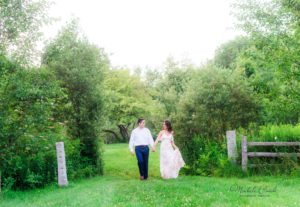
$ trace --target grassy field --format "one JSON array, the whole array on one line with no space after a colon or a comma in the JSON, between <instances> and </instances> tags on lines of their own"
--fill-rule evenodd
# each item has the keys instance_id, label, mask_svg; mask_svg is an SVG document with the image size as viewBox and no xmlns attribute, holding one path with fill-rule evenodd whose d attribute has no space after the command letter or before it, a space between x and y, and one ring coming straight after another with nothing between
<instances>
[{"instance_id":1,"label":"grassy field","mask_svg":"<svg viewBox=\"0 0 300 207\"><path fill-rule=\"evenodd\" d=\"M168 206L173 207L180 206L278 206L300 206L300 178L274 177L227 178L202 177L198 176L181 176L175 180L162 180L159 176L159 152L150 153L149 174L150 172L149 180L145 181L138 180L138 170L135 156L130 155L128 151L127 145L123 144L105 145L105 176L90 179L75 181L70 181L70 185L65 188L59 188L55 185L51 185L44 189L39 189L23 192L5 192L0 201L0 207L20 207L51 206L55 207L66 206L82 206L86 207L113 206L134 206L138 207L145 206Z\"/></svg>"}]
</instances>

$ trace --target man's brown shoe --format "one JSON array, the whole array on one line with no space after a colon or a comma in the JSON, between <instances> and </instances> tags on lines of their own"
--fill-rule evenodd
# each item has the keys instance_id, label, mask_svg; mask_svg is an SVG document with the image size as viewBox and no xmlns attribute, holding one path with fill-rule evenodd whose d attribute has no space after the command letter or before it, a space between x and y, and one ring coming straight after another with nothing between
<instances>
[{"instance_id":1,"label":"man's brown shoe","mask_svg":"<svg viewBox=\"0 0 300 207\"><path fill-rule=\"evenodd\" d=\"M144 176L140 176L140 180L144 180Z\"/></svg>"}]
</instances>

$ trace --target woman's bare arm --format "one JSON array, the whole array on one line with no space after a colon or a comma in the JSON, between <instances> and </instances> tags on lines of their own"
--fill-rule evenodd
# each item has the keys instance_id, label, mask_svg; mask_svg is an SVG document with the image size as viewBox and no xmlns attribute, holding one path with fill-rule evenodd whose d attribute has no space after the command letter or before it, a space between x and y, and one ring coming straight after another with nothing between
<instances>
[{"instance_id":1,"label":"woman's bare arm","mask_svg":"<svg viewBox=\"0 0 300 207\"><path fill-rule=\"evenodd\" d=\"M161 130L157 137L154 143L155 148L160 139L162 135L162 131Z\"/></svg>"}]
</instances>

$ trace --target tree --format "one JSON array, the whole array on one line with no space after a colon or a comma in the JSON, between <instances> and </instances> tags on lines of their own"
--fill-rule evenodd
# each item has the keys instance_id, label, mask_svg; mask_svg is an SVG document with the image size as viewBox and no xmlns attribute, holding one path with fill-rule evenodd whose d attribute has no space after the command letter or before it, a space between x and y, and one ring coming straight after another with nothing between
<instances>
[{"instance_id":1,"label":"tree","mask_svg":"<svg viewBox=\"0 0 300 207\"><path fill-rule=\"evenodd\" d=\"M259 109L257 101L253 95L252 89L246 81L239 74L230 71L217 69L213 66L205 66L208 68L199 71L199 73L190 83L180 102L178 113L176 117L180 119L184 118L182 123L192 124L191 125L186 135L191 135L196 134L204 137L218 140L222 138L226 131L226 130L241 127L246 127L251 122L257 120L258 110Z\"/></svg>"},{"instance_id":2,"label":"tree","mask_svg":"<svg viewBox=\"0 0 300 207\"><path fill-rule=\"evenodd\" d=\"M268 37L271 35L278 36L276 35L291 34L296 23L294 17L291 12L287 11L283 6L283 2L287 2L290 0L266 0L262 1L258 0L237 0L232 4L234 9L233 13L237 19L236 27L251 35L251 37L260 36Z\"/></svg>"},{"instance_id":3,"label":"tree","mask_svg":"<svg viewBox=\"0 0 300 207\"><path fill-rule=\"evenodd\" d=\"M215 53L215 55L213 59L214 64L215 64L219 67L224 68L233 69L237 66L233 65L237 62L237 59L244 51L250 47L250 41L247 37L240 36L230 41L225 43L218 48Z\"/></svg>"},{"instance_id":4,"label":"tree","mask_svg":"<svg viewBox=\"0 0 300 207\"><path fill-rule=\"evenodd\" d=\"M103 125L104 109L103 100L104 96L103 87L103 83L104 73L108 68L109 63L106 55L103 50L92 44L85 38L80 36L78 29L78 22L74 20L65 27L62 30L54 40L47 46L42 58L42 63L56 74L57 79L61 82L61 86L66 89L71 103L72 109L66 116L69 122L68 126L70 135L74 138L80 140L80 150L82 167L91 169L92 173L103 174L103 165L101 157L101 151L99 138L101 129Z\"/></svg>"},{"instance_id":5,"label":"tree","mask_svg":"<svg viewBox=\"0 0 300 207\"><path fill-rule=\"evenodd\" d=\"M181 147L183 154L188 165L195 170L195 164L198 160L199 155L198 142L194 137L200 137L207 140L213 140L216 142L221 142L227 130L234 129L241 127L247 127L249 123L257 121L259 109L259 104L255 97L251 88L243 76L235 72L228 70L223 70L219 69L214 66L206 66L206 68L199 71L198 72L188 85L186 90L183 95L178 106L177 113L173 116L174 122L174 127L177 141Z\"/></svg>"},{"instance_id":6,"label":"tree","mask_svg":"<svg viewBox=\"0 0 300 207\"><path fill-rule=\"evenodd\" d=\"M42 26L49 22L50 18L48 16L47 11L50 5L49 1L43 0L39 0L35 1L31 0L0 0L0 53L8 55L12 57L20 63L24 65L32 64L37 57L36 47L36 42L41 39L42 34L40 30Z\"/></svg>"},{"instance_id":7,"label":"tree","mask_svg":"<svg viewBox=\"0 0 300 207\"><path fill-rule=\"evenodd\" d=\"M26 70L16 64L11 62L4 57L0 55L0 156L0 168L2 172L3 184L6 188L32 188L45 185L46 184L52 182L56 179L56 168L55 141L64 141L68 147L66 149L67 156L71 159L69 148L72 145L64 135L63 128L64 121L60 115L65 106L66 96L53 74L47 70L43 69L34 69ZM70 168L68 174L72 175L74 171Z\"/></svg>"},{"instance_id":8,"label":"tree","mask_svg":"<svg viewBox=\"0 0 300 207\"><path fill-rule=\"evenodd\" d=\"M281 1L271 0L263 2L259 1L251 1L246 0L235 3L236 8L235 13L238 20L238 27L246 32L251 40L251 46L245 52L241 54L236 63L237 68L243 68L247 71L251 71L252 76L249 80L254 89L260 96L263 101L263 119L264 123L291 123L295 124L299 121L300 113L300 92L300 65L299 61L300 55L299 17L297 11L299 2L295 1L279 0Z\"/></svg>"},{"instance_id":9,"label":"tree","mask_svg":"<svg viewBox=\"0 0 300 207\"><path fill-rule=\"evenodd\" d=\"M125 69L113 69L108 72L105 79L105 84L107 113L108 123L107 121L105 132L112 134L115 140L125 142L129 140L130 132L135 125L138 118L143 117L146 119L148 125L153 129L157 129L157 123L163 122L164 116L164 112L161 104L157 101L153 100L151 96L152 90L141 80L140 76L136 75L131 75L129 70Z\"/></svg>"},{"instance_id":10,"label":"tree","mask_svg":"<svg viewBox=\"0 0 300 207\"><path fill-rule=\"evenodd\" d=\"M171 57L166 60L163 70L159 75L159 76L155 82L156 84L152 86L148 85L156 91L153 94L153 98L161 103L165 108L166 116L170 118L172 114L176 113L177 105L181 97L185 90L186 86L191 79L194 75L196 70L193 66L188 64L186 65L176 61ZM149 78L155 78L150 76ZM148 82L152 82L149 79Z\"/></svg>"}]
</instances>

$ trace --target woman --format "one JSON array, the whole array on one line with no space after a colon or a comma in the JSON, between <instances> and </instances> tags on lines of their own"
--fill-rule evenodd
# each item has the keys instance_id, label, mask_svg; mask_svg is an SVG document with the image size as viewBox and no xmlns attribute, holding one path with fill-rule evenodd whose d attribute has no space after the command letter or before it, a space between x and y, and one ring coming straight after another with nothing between
<instances>
[{"instance_id":1,"label":"woman","mask_svg":"<svg viewBox=\"0 0 300 207\"><path fill-rule=\"evenodd\" d=\"M163 123L163 129L159 134L156 140L155 139L154 147L156 148L158 141L161 141L160 154L160 171L162 178L166 179L173 178L177 178L179 173L180 168L184 166L186 164L185 163L177 146L175 145L174 140L171 122L167 120L166 119Z\"/></svg>"}]
</instances>

